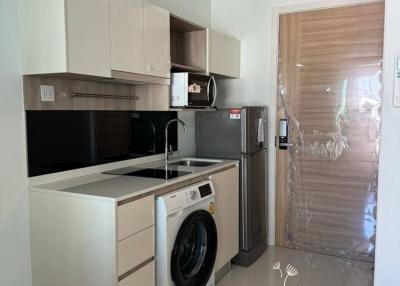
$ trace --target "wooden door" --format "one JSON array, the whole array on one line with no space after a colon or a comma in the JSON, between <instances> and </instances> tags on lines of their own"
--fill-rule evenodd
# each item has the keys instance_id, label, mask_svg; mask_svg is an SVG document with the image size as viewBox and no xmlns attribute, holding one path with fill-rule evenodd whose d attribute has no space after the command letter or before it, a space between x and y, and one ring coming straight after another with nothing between
<instances>
[{"instance_id":1,"label":"wooden door","mask_svg":"<svg viewBox=\"0 0 400 286\"><path fill-rule=\"evenodd\" d=\"M143 45L144 39L144 25L143 21L144 15L144 0L112 0L111 3L110 23L111 43L111 69L114 70L140 74L144 74L144 49Z\"/></svg>"},{"instance_id":2,"label":"wooden door","mask_svg":"<svg viewBox=\"0 0 400 286\"><path fill-rule=\"evenodd\" d=\"M170 50L170 16L168 11L145 1L144 6L144 50L145 72L146 75L157 76L159 77L170 78L171 61Z\"/></svg>"},{"instance_id":3,"label":"wooden door","mask_svg":"<svg viewBox=\"0 0 400 286\"><path fill-rule=\"evenodd\" d=\"M287 150L276 149L277 190L276 217L276 240L278 245L305 250L370 261L374 259L378 160L381 94L381 85L384 21L384 2L359 5L281 15L280 22L277 133L279 135L279 120L286 118L289 123L289 139L293 146Z\"/></svg>"}]
</instances>

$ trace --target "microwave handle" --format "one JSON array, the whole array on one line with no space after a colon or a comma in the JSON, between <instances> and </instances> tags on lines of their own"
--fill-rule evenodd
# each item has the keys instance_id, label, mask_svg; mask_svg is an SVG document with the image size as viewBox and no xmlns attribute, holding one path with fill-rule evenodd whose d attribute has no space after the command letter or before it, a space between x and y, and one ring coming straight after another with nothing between
<instances>
[{"instance_id":1,"label":"microwave handle","mask_svg":"<svg viewBox=\"0 0 400 286\"><path fill-rule=\"evenodd\" d=\"M211 105L211 107L214 107L217 97L217 88L216 81L214 76L211 76L209 83L210 85L211 80L213 81L214 87L213 89L214 93L213 101ZM208 89L209 89L209 85L208 87ZM209 93L209 92L208 90L208 95Z\"/></svg>"},{"instance_id":2,"label":"microwave handle","mask_svg":"<svg viewBox=\"0 0 400 286\"><path fill-rule=\"evenodd\" d=\"M210 85L212 80L211 76L207 84L207 99L209 103L210 100Z\"/></svg>"}]
</instances>

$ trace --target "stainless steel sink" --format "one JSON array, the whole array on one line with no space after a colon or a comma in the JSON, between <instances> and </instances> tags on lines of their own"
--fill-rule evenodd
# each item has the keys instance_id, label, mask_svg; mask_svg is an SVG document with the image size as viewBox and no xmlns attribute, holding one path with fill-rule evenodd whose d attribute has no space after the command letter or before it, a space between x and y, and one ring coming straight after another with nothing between
<instances>
[{"instance_id":1,"label":"stainless steel sink","mask_svg":"<svg viewBox=\"0 0 400 286\"><path fill-rule=\"evenodd\" d=\"M183 159L185 160L181 160L174 162L170 163L167 165L176 166L180 166L197 167L205 167L213 165L222 162L220 161L215 160L213 161L201 160L187 159Z\"/></svg>"}]
</instances>

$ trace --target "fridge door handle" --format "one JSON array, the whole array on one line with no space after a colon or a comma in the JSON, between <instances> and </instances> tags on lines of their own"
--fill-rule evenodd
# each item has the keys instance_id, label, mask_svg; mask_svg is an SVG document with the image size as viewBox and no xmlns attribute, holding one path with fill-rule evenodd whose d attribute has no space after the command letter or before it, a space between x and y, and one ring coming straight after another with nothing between
<instances>
[{"instance_id":1,"label":"fridge door handle","mask_svg":"<svg viewBox=\"0 0 400 286\"><path fill-rule=\"evenodd\" d=\"M244 249L248 249L248 243L249 245L248 239L246 234L248 233L248 202L247 198L248 194L248 171L249 163L248 165L249 154L245 154L244 156L243 154L242 167L242 190L240 196L241 194L241 213L242 229L241 233L242 235L242 239L241 237L242 244L241 248Z\"/></svg>"}]
</instances>

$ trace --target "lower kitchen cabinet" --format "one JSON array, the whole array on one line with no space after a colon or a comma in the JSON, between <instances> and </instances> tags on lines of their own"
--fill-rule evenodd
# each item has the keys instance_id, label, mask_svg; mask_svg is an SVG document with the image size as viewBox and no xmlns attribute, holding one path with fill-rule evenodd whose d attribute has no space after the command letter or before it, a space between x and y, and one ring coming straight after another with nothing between
<instances>
[{"instance_id":1,"label":"lower kitchen cabinet","mask_svg":"<svg viewBox=\"0 0 400 286\"><path fill-rule=\"evenodd\" d=\"M32 286L155 286L155 216L154 195L137 198L133 198L118 202L114 199L100 196L88 195L65 191L53 191L33 187L29 192L32 277ZM218 234L218 248L215 271L219 270L237 254L239 249L239 168L236 164L235 167L210 175L210 179L213 183L215 190L215 217Z\"/></svg>"},{"instance_id":2,"label":"lower kitchen cabinet","mask_svg":"<svg viewBox=\"0 0 400 286\"><path fill-rule=\"evenodd\" d=\"M234 257L239 251L239 168L237 165L236 167L211 175L210 178L214 186L215 192L215 217L218 234L218 247L215 270L218 271Z\"/></svg>"},{"instance_id":3,"label":"lower kitchen cabinet","mask_svg":"<svg viewBox=\"0 0 400 286\"><path fill-rule=\"evenodd\" d=\"M106 198L82 196L60 192L47 192L31 190L29 194L30 208L31 251L32 263L32 274L33 286L133 286L155 286L155 269L154 265L155 249L154 224L154 196L149 196L121 205L114 201Z\"/></svg>"}]
</instances>

